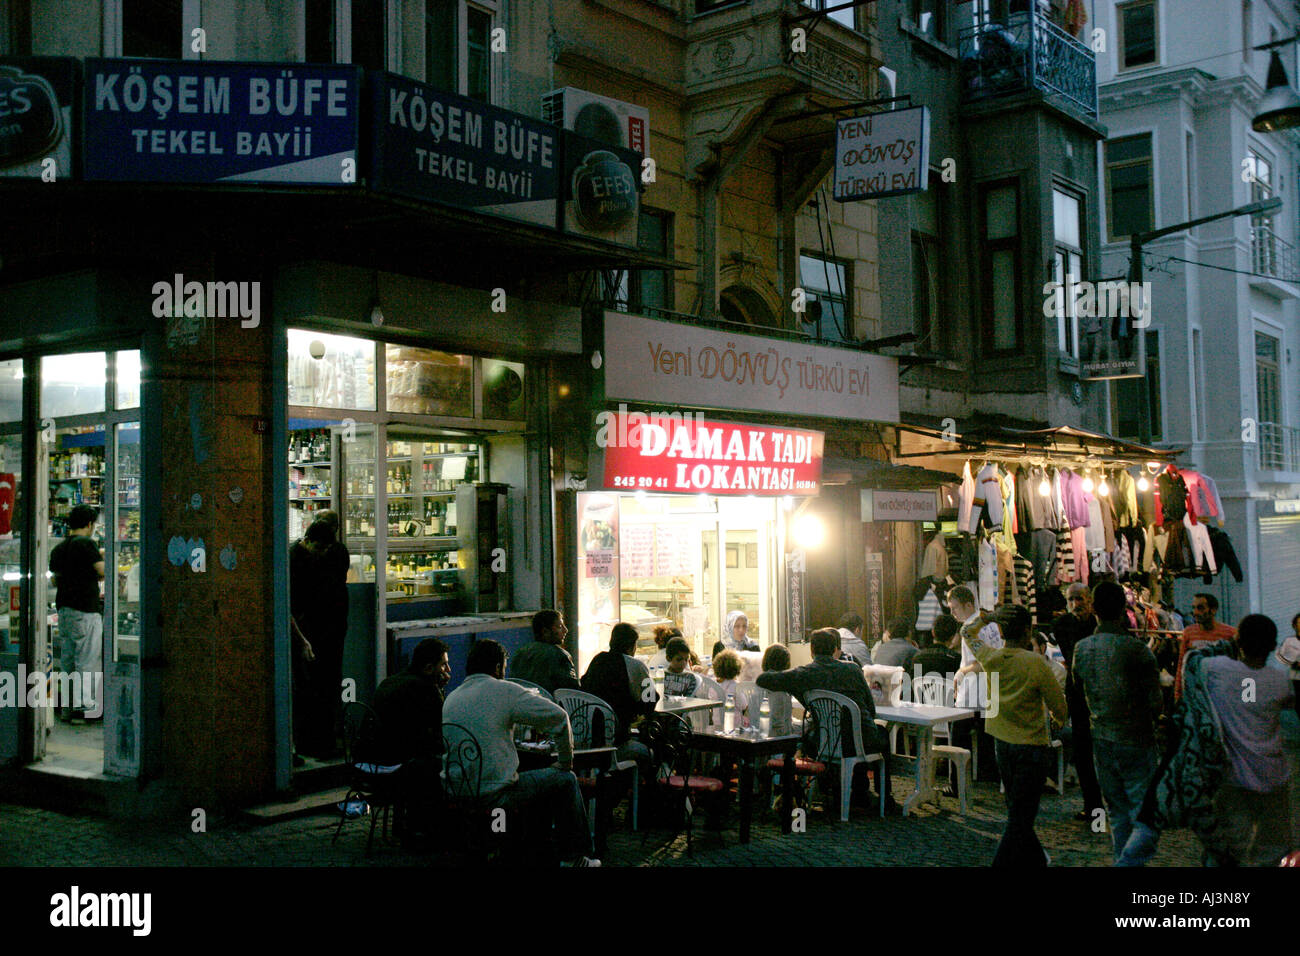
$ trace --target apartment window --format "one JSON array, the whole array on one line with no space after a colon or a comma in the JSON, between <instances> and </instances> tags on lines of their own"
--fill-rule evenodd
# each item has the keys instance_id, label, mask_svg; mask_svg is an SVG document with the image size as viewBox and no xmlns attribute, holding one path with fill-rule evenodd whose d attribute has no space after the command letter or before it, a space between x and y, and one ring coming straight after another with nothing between
<instances>
[{"instance_id":1,"label":"apartment window","mask_svg":"<svg viewBox=\"0 0 1300 956\"><path fill-rule=\"evenodd\" d=\"M1113 241L1152 229L1154 222L1152 152L1150 133L1107 141L1105 148L1108 238Z\"/></svg>"},{"instance_id":2,"label":"apartment window","mask_svg":"<svg viewBox=\"0 0 1300 956\"><path fill-rule=\"evenodd\" d=\"M310 63L334 63L337 58L337 36L335 16L335 0L306 0L304 22L305 44L304 61Z\"/></svg>"},{"instance_id":3,"label":"apartment window","mask_svg":"<svg viewBox=\"0 0 1300 956\"><path fill-rule=\"evenodd\" d=\"M814 302L821 303L821 314L817 325L805 325L805 330L817 336L818 340L836 342L854 342L851 310L847 290L851 288L850 263L804 251L799 258L800 285L805 290L807 307L811 308Z\"/></svg>"},{"instance_id":4,"label":"apartment window","mask_svg":"<svg viewBox=\"0 0 1300 956\"><path fill-rule=\"evenodd\" d=\"M1112 432L1117 438L1140 439L1140 402L1145 388L1150 410L1150 441L1163 441L1163 411L1161 403L1159 333L1148 329L1145 333L1146 374L1144 378L1116 379L1112 384L1111 400L1112 412Z\"/></svg>"},{"instance_id":5,"label":"apartment window","mask_svg":"<svg viewBox=\"0 0 1300 956\"><path fill-rule=\"evenodd\" d=\"M1208 437L1208 422L1206 416L1204 366L1202 348L1202 334L1200 329L1192 329L1193 370L1192 368L1194 408L1193 439L1203 441Z\"/></svg>"},{"instance_id":6,"label":"apartment window","mask_svg":"<svg viewBox=\"0 0 1300 956\"><path fill-rule=\"evenodd\" d=\"M1079 357L1079 325L1073 289L1076 283L1084 278L1081 220L1081 202L1079 196L1054 188L1053 204L1055 244L1053 279L1063 288L1057 317L1058 331L1058 346L1061 351L1075 358Z\"/></svg>"},{"instance_id":7,"label":"apartment window","mask_svg":"<svg viewBox=\"0 0 1300 956\"><path fill-rule=\"evenodd\" d=\"M7 16L0 16L0 52L13 56L30 56L32 52L31 21L31 0L9 0Z\"/></svg>"},{"instance_id":8,"label":"apartment window","mask_svg":"<svg viewBox=\"0 0 1300 956\"><path fill-rule=\"evenodd\" d=\"M943 306L941 276L947 273L944 253L943 226L943 196L938 178L932 175L927 190L912 195L915 218L911 237L913 292L914 330L918 338L917 350L947 355L942 313Z\"/></svg>"},{"instance_id":9,"label":"apartment window","mask_svg":"<svg viewBox=\"0 0 1300 956\"><path fill-rule=\"evenodd\" d=\"M827 14L828 18L842 25L851 29L855 28L854 18L855 8L846 8ZM817 10L823 10L830 7L842 6L845 0L801 0L804 6ZM718 6L721 4L712 4L709 6Z\"/></svg>"},{"instance_id":10,"label":"apartment window","mask_svg":"<svg viewBox=\"0 0 1300 956\"><path fill-rule=\"evenodd\" d=\"M1279 357L1280 343L1278 338L1264 333L1255 332L1257 410L1259 423L1281 423L1280 373Z\"/></svg>"},{"instance_id":11,"label":"apartment window","mask_svg":"<svg viewBox=\"0 0 1300 956\"><path fill-rule=\"evenodd\" d=\"M385 70L387 66L386 52L387 18L387 0L351 0L351 62L368 70Z\"/></svg>"},{"instance_id":12,"label":"apartment window","mask_svg":"<svg viewBox=\"0 0 1300 956\"><path fill-rule=\"evenodd\" d=\"M983 281L982 351L986 353L1003 353L1017 351L1023 338L1019 283L1020 271L1020 250L1018 192L1015 183L986 185L982 192L983 224L981 250L981 274Z\"/></svg>"},{"instance_id":13,"label":"apartment window","mask_svg":"<svg viewBox=\"0 0 1300 956\"><path fill-rule=\"evenodd\" d=\"M1157 61L1157 45L1158 29L1156 0L1137 0L1117 7L1119 34L1118 54L1120 71L1154 65Z\"/></svg>"},{"instance_id":14,"label":"apartment window","mask_svg":"<svg viewBox=\"0 0 1300 956\"><path fill-rule=\"evenodd\" d=\"M490 102L492 93L491 36L496 9L494 4L478 4L457 0L425 0L425 21L426 79L431 85L485 102Z\"/></svg>"},{"instance_id":15,"label":"apartment window","mask_svg":"<svg viewBox=\"0 0 1300 956\"><path fill-rule=\"evenodd\" d=\"M671 270L644 269L640 270L612 270L602 274L603 298L624 311L639 311L646 308L671 310L673 306L673 279ZM672 213L642 207L638 222L638 249L665 257L670 256L672 247Z\"/></svg>"},{"instance_id":16,"label":"apartment window","mask_svg":"<svg viewBox=\"0 0 1300 956\"><path fill-rule=\"evenodd\" d=\"M182 0L121 0L122 30L122 55L127 57L182 59L186 48L182 18Z\"/></svg>"},{"instance_id":17,"label":"apartment window","mask_svg":"<svg viewBox=\"0 0 1300 956\"><path fill-rule=\"evenodd\" d=\"M910 10L912 22L920 31L933 37L937 40L942 41L946 38L946 10L949 4L949 0L910 0Z\"/></svg>"}]
</instances>

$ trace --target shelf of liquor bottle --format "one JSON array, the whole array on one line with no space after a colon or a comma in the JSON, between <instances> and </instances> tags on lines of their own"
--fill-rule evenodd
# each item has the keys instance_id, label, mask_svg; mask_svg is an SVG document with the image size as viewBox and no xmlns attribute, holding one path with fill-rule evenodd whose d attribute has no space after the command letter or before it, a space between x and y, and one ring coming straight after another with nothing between
<instances>
[{"instance_id":1,"label":"shelf of liquor bottle","mask_svg":"<svg viewBox=\"0 0 1300 956\"><path fill-rule=\"evenodd\" d=\"M302 462L296 462L290 461L288 466L301 468L304 467L332 467L332 461Z\"/></svg>"},{"instance_id":2,"label":"shelf of liquor bottle","mask_svg":"<svg viewBox=\"0 0 1300 956\"><path fill-rule=\"evenodd\" d=\"M290 496L289 501L321 501L328 502L332 500L332 496L328 495L319 495L315 496Z\"/></svg>"},{"instance_id":3,"label":"shelf of liquor bottle","mask_svg":"<svg viewBox=\"0 0 1300 956\"><path fill-rule=\"evenodd\" d=\"M388 536L388 551L392 553L425 550L457 550L461 547L459 536L449 535L418 537ZM374 535L347 534L345 541L356 543L361 551L371 551L376 540Z\"/></svg>"},{"instance_id":4,"label":"shelf of liquor bottle","mask_svg":"<svg viewBox=\"0 0 1300 956\"><path fill-rule=\"evenodd\" d=\"M52 477L49 479L51 483L55 483L59 482L88 479L95 480L102 480L105 476L101 474L78 474L59 477Z\"/></svg>"}]
</instances>

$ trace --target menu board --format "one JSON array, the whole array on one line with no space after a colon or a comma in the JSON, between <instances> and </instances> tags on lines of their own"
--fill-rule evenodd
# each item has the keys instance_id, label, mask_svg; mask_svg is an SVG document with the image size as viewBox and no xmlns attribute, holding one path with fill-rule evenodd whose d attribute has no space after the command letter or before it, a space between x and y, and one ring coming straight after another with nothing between
<instances>
[{"instance_id":1,"label":"menu board","mask_svg":"<svg viewBox=\"0 0 1300 956\"><path fill-rule=\"evenodd\" d=\"M654 574L658 577L690 576L694 573L692 540L694 536L690 528L680 525L661 524L656 526Z\"/></svg>"},{"instance_id":2,"label":"menu board","mask_svg":"<svg viewBox=\"0 0 1300 956\"><path fill-rule=\"evenodd\" d=\"M654 576L655 554L655 526L646 524L628 524L624 529L621 543L621 573L624 578L648 578Z\"/></svg>"}]
</instances>

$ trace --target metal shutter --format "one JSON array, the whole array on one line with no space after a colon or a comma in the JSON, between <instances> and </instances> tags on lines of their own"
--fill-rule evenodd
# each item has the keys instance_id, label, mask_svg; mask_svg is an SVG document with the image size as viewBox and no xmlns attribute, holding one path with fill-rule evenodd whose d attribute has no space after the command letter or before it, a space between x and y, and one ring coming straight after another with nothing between
<instances>
[{"instance_id":1,"label":"metal shutter","mask_svg":"<svg viewBox=\"0 0 1300 956\"><path fill-rule=\"evenodd\" d=\"M1289 621L1300 609L1300 515L1282 515L1278 516L1260 516L1259 521L1259 535L1261 612L1271 617L1284 635L1289 633Z\"/></svg>"}]
</instances>

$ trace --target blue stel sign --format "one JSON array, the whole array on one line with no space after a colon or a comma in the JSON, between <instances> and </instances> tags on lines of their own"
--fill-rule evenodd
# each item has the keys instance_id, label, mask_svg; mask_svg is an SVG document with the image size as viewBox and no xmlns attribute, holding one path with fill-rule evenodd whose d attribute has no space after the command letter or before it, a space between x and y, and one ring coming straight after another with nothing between
<instances>
[{"instance_id":1,"label":"blue stel sign","mask_svg":"<svg viewBox=\"0 0 1300 956\"><path fill-rule=\"evenodd\" d=\"M85 179L132 182L251 183L351 185L357 182L360 70L350 66L117 59L88 59L85 64L83 165Z\"/></svg>"},{"instance_id":2,"label":"blue stel sign","mask_svg":"<svg viewBox=\"0 0 1300 956\"><path fill-rule=\"evenodd\" d=\"M557 223L559 173L561 165L560 129L552 125L390 73L372 73L374 114L372 186L377 190L555 228Z\"/></svg>"}]
</instances>

